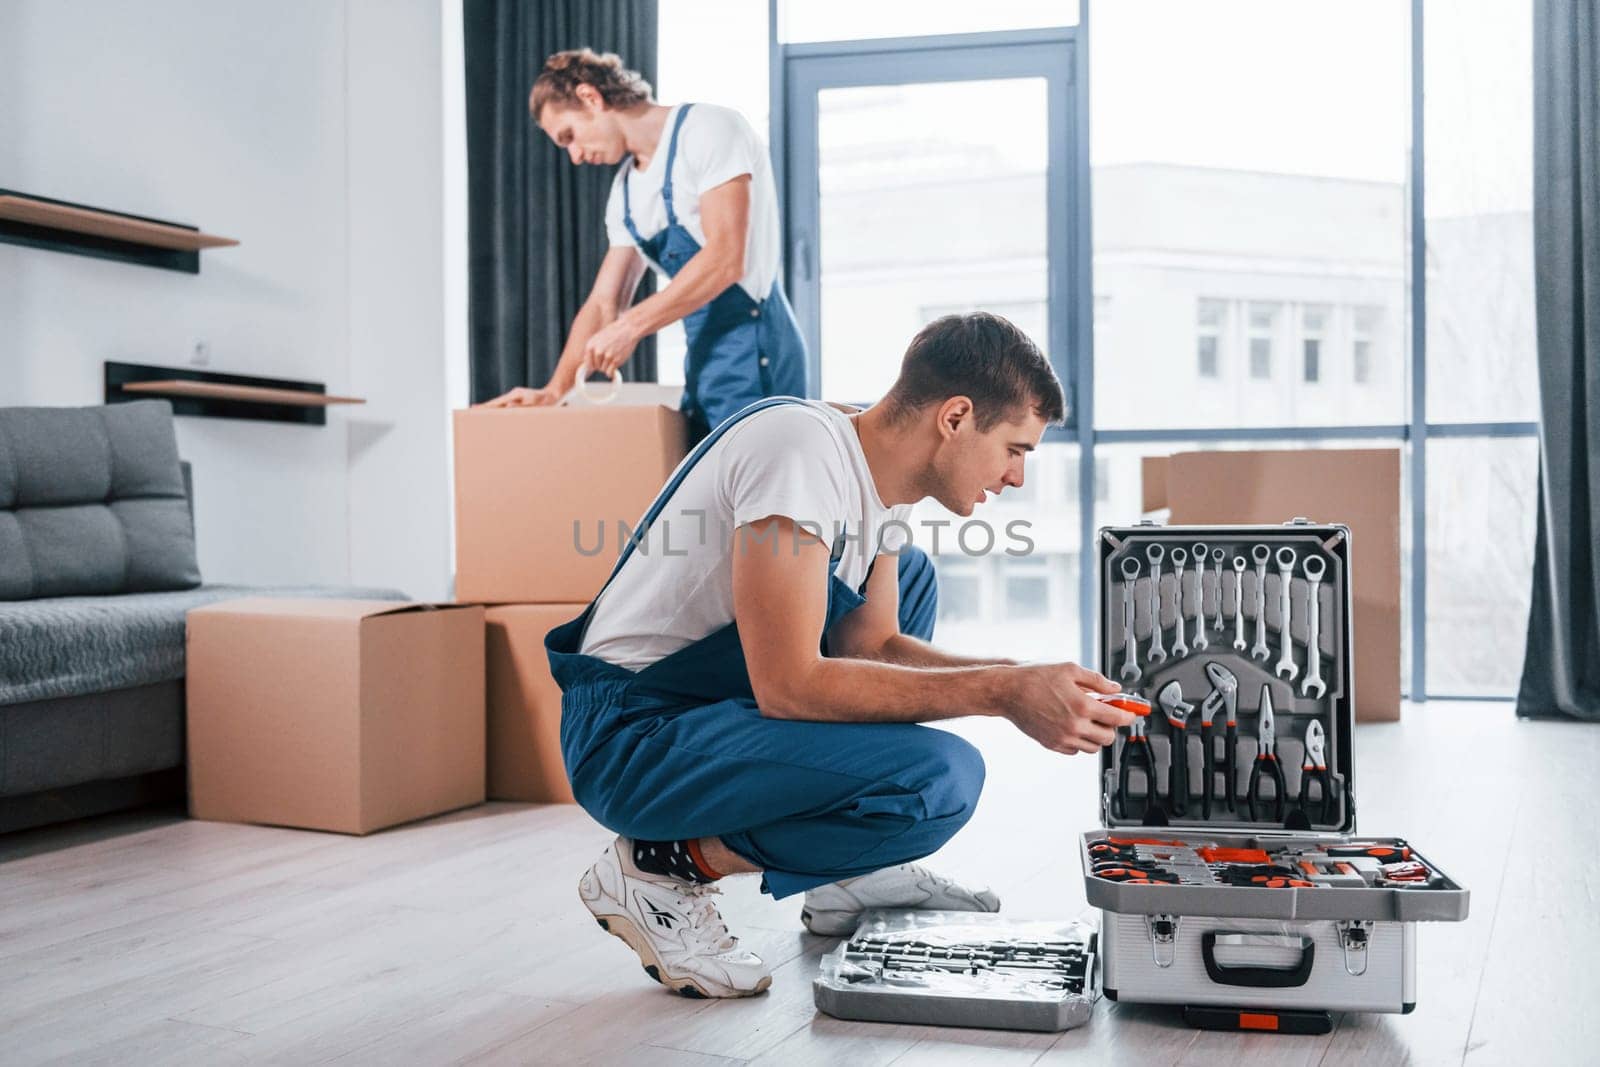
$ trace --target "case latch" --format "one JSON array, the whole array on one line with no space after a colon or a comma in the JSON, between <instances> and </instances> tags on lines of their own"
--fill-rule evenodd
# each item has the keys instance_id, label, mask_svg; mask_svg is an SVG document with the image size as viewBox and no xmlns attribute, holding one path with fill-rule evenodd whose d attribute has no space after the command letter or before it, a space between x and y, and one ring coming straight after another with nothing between
<instances>
[{"instance_id":1,"label":"case latch","mask_svg":"<svg viewBox=\"0 0 1600 1067\"><path fill-rule=\"evenodd\" d=\"M1310 518L1301 516L1297 516L1283 524L1289 526L1307 526L1312 525Z\"/></svg>"},{"instance_id":2,"label":"case latch","mask_svg":"<svg viewBox=\"0 0 1600 1067\"><path fill-rule=\"evenodd\" d=\"M1368 965L1368 951L1373 923L1369 920L1343 920L1335 923L1343 951L1345 969L1349 975L1357 977L1364 975Z\"/></svg>"},{"instance_id":3,"label":"case latch","mask_svg":"<svg viewBox=\"0 0 1600 1067\"><path fill-rule=\"evenodd\" d=\"M1151 941L1154 963L1160 968L1168 968L1174 963L1176 952L1176 940L1179 929L1179 917L1171 914L1146 915L1147 932Z\"/></svg>"}]
</instances>

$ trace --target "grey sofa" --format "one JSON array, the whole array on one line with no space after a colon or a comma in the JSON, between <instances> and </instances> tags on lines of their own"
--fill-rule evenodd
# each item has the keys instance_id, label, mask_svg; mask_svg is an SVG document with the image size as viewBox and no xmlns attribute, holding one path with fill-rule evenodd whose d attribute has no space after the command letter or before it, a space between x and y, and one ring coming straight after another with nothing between
<instances>
[{"instance_id":1,"label":"grey sofa","mask_svg":"<svg viewBox=\"0 0 1600 1067\"><path fill-rule=\"evenodd\" d=\"M193 607L243 595L266 595L404 599L394 590L316 587L267 589L202 583L197 564L186 467L179 462L169 403L150 400L92 408L0 408L0 832L158 801L175 801L183 796L185 615Z\"/></svg>"}]
</instances>

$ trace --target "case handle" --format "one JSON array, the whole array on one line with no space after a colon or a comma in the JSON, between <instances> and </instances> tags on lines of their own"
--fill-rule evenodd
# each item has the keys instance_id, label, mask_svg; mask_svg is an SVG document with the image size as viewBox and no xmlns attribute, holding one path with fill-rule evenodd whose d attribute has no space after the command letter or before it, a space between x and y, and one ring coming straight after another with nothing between
<instances>
[{"instance_id":1,"label":"case handle","mask_svg":"<svg viewBox=\"0 0 1600 1067\"><path fill-rule=\"evenodd\" d=\"M1297 937L1301 950L1301 958L1297 965L1290 968L1279 968L1255 966L1225 966L1217 961L1215 952L1218 936L1217 931L1206 931L1202 936L1202 958L1208 975L1215 984L1262 988L1289 988L1303 986L1307 981L1313 968L1315 944L1310 937Z\"/></svg>"}]
</instances>

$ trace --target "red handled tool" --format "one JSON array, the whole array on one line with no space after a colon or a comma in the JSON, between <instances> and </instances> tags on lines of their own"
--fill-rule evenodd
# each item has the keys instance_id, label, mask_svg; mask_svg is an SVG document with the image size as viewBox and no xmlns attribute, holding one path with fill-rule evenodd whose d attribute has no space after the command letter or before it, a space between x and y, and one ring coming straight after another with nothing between
<instances>
[{"instance_id":1,"label":"red handled tool","mask_svg":"<svg viewBox=\"0 0 1600 1067\"><path fill-rule=\"evenodd\" d=\"M1321 850L1327 855L1336 858L1349 858L1368 857L1388 861L1403 861L1412 859L1411 849L1404 846L1391 846L1371 844L1350 844L1341 846L1330 846Z\"/></svg>"},{"instance_id":2,"label":"red handled tool","mask_svg":"<svg viewBox=\"0 0 1600 1067\"><path fill-rule=\"evenodd\" d=\"M1137 868L1108 868L1104 870L1094 872L1095 876L1108 880L1136 884L1178 884L1179 878L1172 872L1160 869L1148 870Z\"/></svg>"},{"instance_id":3,"label":"red handled tool","mask_svg":"<svg viewBox=\"0 0 1600 1067\"><path fill-rule=\"evenodd\" d=\"M1146 721L1151 711L1151 705L1147 700L1134 694L1117 693L1113 694L1091 694L1094 698L1139 716L1131 725L1123 744L1119 764L1115 811L1119 818L1127 819L1130 772L1136 769L1142 772L1146 783L1146 809L1156 798L1156 787L1153 761L1148 740Z\"/></svg>"},{"instance_id":4,"label":"red handled tool","mask_svg":"<svg viewBox=\"0 0 1600 1067\"><path fill-rule=\"evenodd\" d=\"M1171 742L1169 760L1168 808L1173 816L1182 817L1186 814L1188 795L1187 751L1187 719L1195 707L1183 699L1180 683L1172 681L1162 688L1158 696L1158 702L1167 718Z\"/></svg>"},{"instance_id":5,"label":"red handled tool","mask_svg":"<svg viewBox=\"0 0 1600 1067\"><path fill-rule=\"evenodd\" d=\"M1249 781L1247 796L1248 811L1251 821L1259 820L1257 807L1264 770L1269 773L1275 787L1273 799L1274 809L1273 822L1283 822L1286 790L1284 776L1275 751L1275 723L1269 685L1262 685L1258 730L1258 751Z\"/></svg>"},{"instance_id":6,"label":"red handled tool","mask_svg":"<svg viewBox=\"0 0 1600 1067\"><path fill-rule=\"evenodd\" d=\"M1225 781L1224 802L1228 811L1235 811L1237 730L1237 677L1219 662L1207 662L1205 673L1213 688L1200 706L1203 772L1202 813L1205 818L1210 818L1216 771L1214 745L1212 734L1213 720L1219 709L1225 712L1225 745L1223 771Z\"/></svg>"},{"instance_id":7,"label":"red handled tool","mask_svg":"<svg viewBox=\"0 0 1600 1067\"><path fill-rule=\"evenodd\" d=\"M1327 824L1332 821L1331 786L1326 764L1325 745L1325 733L1320 721L1313 719L1307 724L1304 757L1302 762L1299 791L1299 806L1309 820L1310 786L1315 781L1320 787L1321 824Z\"/></svg>"}]
</instances>

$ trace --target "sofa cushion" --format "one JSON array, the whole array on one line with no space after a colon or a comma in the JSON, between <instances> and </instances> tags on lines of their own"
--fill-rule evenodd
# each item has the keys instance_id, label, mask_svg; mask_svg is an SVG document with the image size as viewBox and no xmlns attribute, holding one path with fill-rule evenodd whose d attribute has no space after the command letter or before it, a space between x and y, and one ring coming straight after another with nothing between
<instances>
[{"instance_id":1,"label":"sofa cushion","mask_svg":"<svg viewBox=\"0 0 1600 1067\"><path fill-rule=\"evenodd\" d=\"M316 597L399 600L405 596L395 590L327 587L264 589L219 583L185 591L112 596L51 598L15 603L0 603L0 705L94 693L181 678L185 672L185 623L188 610L214 602L248 596Z\"/></svg>"},{"instance_id":2,"label":"sofa cushion","mask_svg":"<svg viewBox=\"0 0 1600 1067\"><path fill-rule=\"evenodd\" d=\"M0 408L0 601L189 589L200 584L192 523L176 443L170 403L159 399L88 408Z\"/></svg>"}]
</instances>

